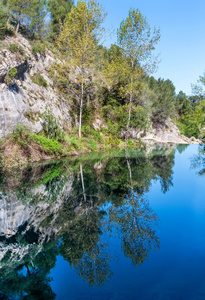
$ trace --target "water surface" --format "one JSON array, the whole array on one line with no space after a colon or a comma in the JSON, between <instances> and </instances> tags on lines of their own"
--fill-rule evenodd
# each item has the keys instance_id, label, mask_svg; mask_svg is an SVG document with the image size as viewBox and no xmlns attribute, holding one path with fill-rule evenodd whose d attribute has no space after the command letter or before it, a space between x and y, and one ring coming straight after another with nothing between
<instances>
[{"instance_id":1,"label":"water surface","mask_svg":"<svg viewBox=\"0 0 205 300\"><path fill-rule=\"evenodd\" d=\"M30 166L21 171L14 170L12 175L1 174L0 197L0 299L147 299L205 299L205 211L204 182L205 154L203 146L157 146L149 148L114 150L100 154L96 153L86 156Z\"/></svg>"}]
</instances>

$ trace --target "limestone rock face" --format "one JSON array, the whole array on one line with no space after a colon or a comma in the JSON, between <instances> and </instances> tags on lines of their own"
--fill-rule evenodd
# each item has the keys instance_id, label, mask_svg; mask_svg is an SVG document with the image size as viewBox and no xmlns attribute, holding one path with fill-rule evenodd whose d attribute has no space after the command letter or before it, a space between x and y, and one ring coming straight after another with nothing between
<instances>
[{"instance_id":1,"label":"limestone rock face","mask_svg":"<svg viewBox=\"0 0 205 300\"><path fill-rule=\"evenodd\" d=\"M136 128L130 128L129 131L125 131L121 133L122 135L128 137L126 138L140 139L144 142L146 143L146 142L150 143L150 141L153 141L157 143L162 143L183 144L202 144L202 141L193 137L189 138L181 134L178 128L174 122L170 119L168 119L163 126L160 126L160 124L156 127L150 126L149 130L140 130Z\"/></svg>"},{"instance_id":2,"label":"limestone rock face","mask_svg":"<svg viewBox=\"0 0 205 300\"><path fill-rule=\"evenodd\" d=\"M52 53L46 50L45 56L39 54L35 55L32 54L32 48L28 41L20 35L15 36L17 37L10 37L3 41L3 45L0 51L0 138L1 138L11 133L16 127L18 123L25 125L33 131L37 133L42 130L42 121L41 114L48 108L56 118L61 126L65 128L70 128L71 124L71 118L69 112L70 108L67 101L60 96L53 86L53 80L48 76L48 71L55 59ZM16 68L17 72L17 78L12 85L8 86L6 83L7 74L12 68ZM43 76L47 83L47 87L40 86L32 81L31 76L35 73ZM9 49L9 45L15 44L22 48L24 54L12 53Z\"/></svg>"}]
</instances>

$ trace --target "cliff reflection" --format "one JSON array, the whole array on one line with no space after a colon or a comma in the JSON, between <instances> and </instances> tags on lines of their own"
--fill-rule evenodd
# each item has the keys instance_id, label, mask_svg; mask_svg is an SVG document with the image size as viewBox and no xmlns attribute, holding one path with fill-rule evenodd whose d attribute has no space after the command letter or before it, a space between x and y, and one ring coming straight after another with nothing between
<instances>
[{"instance_id":1,"label":"cliff reflection","mask_svg":"<svg viewBox=\"0 0 205 300\"><path fill-rule=\"evenodd\" d=\"M158 217L152 210L146 197L153 180L160 180L162 191L166 192L172 185L172 168L174 164L174 148L161 148L150 150L143 149L135 150L123 150L78 160L74 159L56 162L25 169L19 173L14 173L12 178L2 176L0 206L0 288L2 299L8 299L14 297L25 299L55 299L55 294L51 291L49 273L55 266L58 254L63 257L89 285L102 285L112 277L111 262L114 258L112 251L113 235L116 231L121 242L121 248L125 256L132 260L134 264L140 265L148 257L151 250L159 248L159 241L155 231L158 224Z\"/></svg>"}]
</instances>

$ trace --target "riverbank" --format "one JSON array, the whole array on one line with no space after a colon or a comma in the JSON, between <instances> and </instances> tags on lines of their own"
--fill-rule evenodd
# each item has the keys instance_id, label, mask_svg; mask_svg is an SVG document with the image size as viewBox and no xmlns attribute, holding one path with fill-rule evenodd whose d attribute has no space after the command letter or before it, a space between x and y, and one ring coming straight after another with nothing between
<instances>
[{"instance_id":1,"label":"riverbank","mask_svg":"<svg viewBox=\"0 0 205 300\"><path fill-rule=\"evenodd\" d=\"M134 134L134 129L131 135L131 139L120 139L111 135L107 132L92 131L92 134L79 138L74 134L67 135L65 134L57 138L48 138L43 133L39 134L32 133L24 126L20 126L8 137L1 140L0 150L1 158L1 166L3 169L7 169L23 167L30 163L55 159L60 159L64 157L77 156L92 152L110 149L114 147L125 148L139 148L145 145L151 145L159 143L164 144L201 144L202 142L194 137L188 138L182 135L176 125L175 126L171 120L166 125L166 127L151 129L142 137L138 138Z\"/></svg>"}]
</instances>

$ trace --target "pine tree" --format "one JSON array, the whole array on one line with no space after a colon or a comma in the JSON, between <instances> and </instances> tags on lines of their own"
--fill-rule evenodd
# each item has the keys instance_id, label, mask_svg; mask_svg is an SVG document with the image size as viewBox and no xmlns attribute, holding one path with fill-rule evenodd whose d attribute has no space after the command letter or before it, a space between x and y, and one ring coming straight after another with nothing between
<instances>
[{"instance_id":1,"label":"pine tree","mask_svg":"<svg viewBox=\"0 0 205 300\"><path fill-rule=\"evenodd\" d=\"M69 12L70 12L73 5L74 5L74 1L72 0L48 0L47 7L48 5L48 10L50 11L51 19L51 26L52 28L50 34L50 38L54 40L58 34L59 33L60 25L61 24L64 22L65 18Z\"/></svg>"},{"instance_id":2,"label":"pine tree","mask_svg":"<svg viewBox=\"0 0 205 300\"><path fill-rule=\"evenodd\" d=\"M7 6L4 2L3 0L0 0L0 39L4 38L6 32L7 26L7 22L9 15L9 11Z\"/></svg>"}]
</instances>

